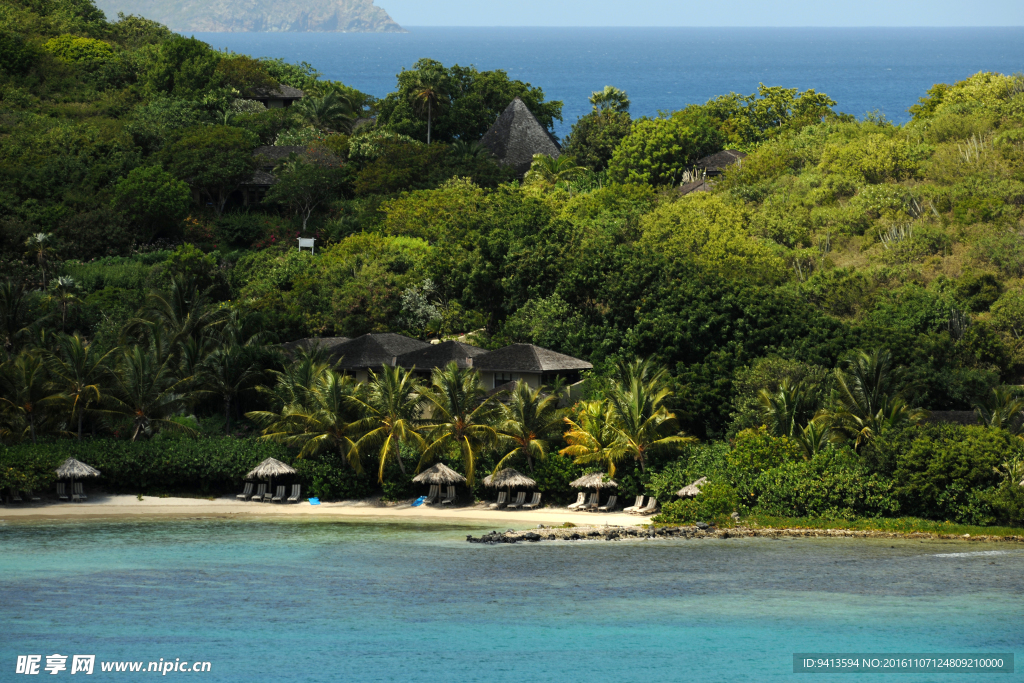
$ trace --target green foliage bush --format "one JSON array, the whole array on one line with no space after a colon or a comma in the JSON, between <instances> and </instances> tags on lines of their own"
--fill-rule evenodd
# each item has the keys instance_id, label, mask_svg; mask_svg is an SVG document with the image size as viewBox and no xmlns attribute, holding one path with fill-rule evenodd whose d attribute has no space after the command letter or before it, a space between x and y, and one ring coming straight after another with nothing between
<instances>
[{"instance_id":1,"label":"green foliage bush","mask_svg":"<svg viewBox=\"0 0 1024 683\"><path fill-rule=\"evenodd\" d=\"M702 487L699 495L694 498L681 500L673 500L662 505L660 513L653 518L654 523L681 524L699 522L720 523L739 507L739 497L735 489L727 483L710 481Z\"/></svg>"}]
</instances>

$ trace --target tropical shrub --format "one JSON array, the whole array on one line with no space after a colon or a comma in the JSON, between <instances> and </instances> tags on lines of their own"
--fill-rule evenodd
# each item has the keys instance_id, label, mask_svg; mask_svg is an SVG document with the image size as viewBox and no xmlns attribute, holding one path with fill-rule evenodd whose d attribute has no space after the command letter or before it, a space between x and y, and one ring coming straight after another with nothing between
<instances>
[{"instance_id":1,"label":"tropical shrub","mask_svg":"<svg viewBox=\"0 0 1024 683\"><path fill-rule=\"evenodd\" d=\"M682 500L673 500L662 505L660 513L653 518L655 523L676 524L699 522L720 523L739 507L739 497L735 489L727 483L710 481L701 488L700 494L694 498Z\"/></svg>"}]
</instances>

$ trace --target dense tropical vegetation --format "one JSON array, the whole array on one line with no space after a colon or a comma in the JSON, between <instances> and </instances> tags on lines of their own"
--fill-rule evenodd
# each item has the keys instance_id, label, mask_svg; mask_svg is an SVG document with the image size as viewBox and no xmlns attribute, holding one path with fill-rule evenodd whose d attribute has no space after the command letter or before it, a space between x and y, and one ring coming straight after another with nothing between
<instances>
[{"instance_id":1,"label":"dense tropical vegetation","mask_svg":"<svg viewBox=\"0 0 1024 683\"><path fill-rule=\"evenodd\" d=\"M914 516L968 523L1024 523L1021 374L1024 370L1024 78L985 73L930 89L902 126L874 114L857 121L823 93L764 86L750 96L731 94L652 118L631 116L628 94L609 86L593 94L593 111L575 122L558 159L539 157L521 182L477 141L514 96L551 131L562 105L508 74L422 60L398 76L396 91L380 100L321 77L312 66L219 52L138 16L109 21L87 0L0 0L0 436L0 487L44 487L53 461L72 453L102 469L111 489L222 491L258 456L270 453L297 465L311 490L327 497L412 495L412 473L442 459L474 481L503 462L533 473L549 500L563 499L570 479L589 469L613 472L623 496L644 492L665 502L664 519L715 518L732 512L837 518ZM385 331L444 340L465 335L486 348L527 341L593 362L583 402L560 407L561 386L538 392L523 385L501 400L482 394L471 372L442 368L426 381L389 367L361 385L337 371L321 353L283 354L278 342ZM252 154L260 145L302 149L275 164L276 183L259 203L244 203L239 188L266 162ZM704 192L680 196L678 184L701 175L696 160L726 147L749 153ZM307 94L293 107L268 109L254 98L284 84ZM673 491L703 475L711 482L699 498L671 503ZM977 426L935 422L944 411L976 411ZM294 249L299 236L318 238L316 255Z\"/></svg>"}]
</instances>

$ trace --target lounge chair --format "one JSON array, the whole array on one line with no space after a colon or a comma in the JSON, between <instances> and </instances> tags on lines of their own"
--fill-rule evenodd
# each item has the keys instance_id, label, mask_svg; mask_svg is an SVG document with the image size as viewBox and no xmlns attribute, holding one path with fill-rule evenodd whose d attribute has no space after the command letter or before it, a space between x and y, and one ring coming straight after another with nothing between
<instances>
[{"instance_id":1,"label":"lounge chair","mask_svg":"<svg viewBox=\"0 0 1024 683\"><path fill-rule=\"evenodd\" d=\"M517 509L521 507L524 503L526 494L525 492L519 492L516 496L515 500L509 503L506 507L506 509Z\"/></svg>"},{"instance_id":2,"label":"lounge chair","mask_svg":"<svg viewBox=\"0 0 1024 683\"><path fill-rule=\"evenodd\" d=\"M287 502L291 502L298 503L301 496L301 485L297 484L292 485L291 495L288 497Z\"/></svg>"},{"instance_id":3,"label":"lounge chair","mask_svg":"<svg viewBox=\"0 0 1024 683\"><path fill-rule=\"evenodd\" d=\"M631 514L646 515L652 514L656 511L658 503L656 499L653 496L649 498L647 505L639 509Z\"/></svg>"},{"instance_id":4,"label":"lounge chair","mask_svg":"<svg viewBox=\"0 0 1024 683\"><path fill-rule=\"evenodd\" d=\"M590 494L589 498L585 506L581 509L589 511L598 507L599 503L599 493Z\"/></svg>"},{"instance_id":5,"label":"lounge chair","mask_svg":"<svg viewBox=\"0 0 1024 683\"><path fill-rule=\"evenodd\" d=\"M499 509L507 504L507 492L503 491L499 493L498 498L496 502L489 505L489 509Z\"/></svg>"},{"instance_id":6,"label":"lounge chair","mask_svg":"<svg viewBox=\"0 0 1024 683\"><path fill-rule=\"evenodd\" d=\"M253 497L252 495L251 501L256 502L262 502L266 492L267 485L263 483L258 485L257 492Z\"/></svg>"},{"instance_id":7,"label":"lounge chair","mask_svg":"<svg viewBox=\"0 0 1024 683\"><path fill-rule=\"evenodd\" d=\"M456 497L456 493L455 486L449 485L446 497L439 502L442 504L451 504L455 501Z\"/></svg>"},{"instance_id":8,"label":"lounge chair","mask_svg":"<svg viewBox=\"0 0 1024 683\"><path fill-rule=\"evenodd\" d=\"M615 510L617 506L617 495L612 495L608 500L605 505L597 507L597 511L602 511L607 512Z\"/></svg>"},{"instance_id":9,"label":"lounge chair","mask_svg":"<svg viewBox=\"0 0 1024 683\"><path fill-rule=\"evenodd\" d=\"M277 486L275 495L272 497L271 502L281 502L285 500L286 496L286 486L282 485Z\"/></svg>"},{"instance_id":10,"label":"lounge chair","mask_svg":"<svg viewBox=\"0 0 1024 683\"><path fill-rule=\"evenodd\" d=\"M542 495L540 492L535 492L530 503L524 504L521 509L533 509L537 508L540 504Z\"/></svg>"},{"instance_id":11,"label":"lounge chair","mask_svg":"<svg viewBox=\"0 0 1024 683\"><path fill-rule=\"evenodd\" d=\"M16 490L12 487L10 490L10 502L14 503L18 503L23 502L22 498L21 498Z\"/></svg>"},{"instance_id":12,"label":"lounge chair","mask_svg":"<svg viewBox=\"0 0 1024 683\"><path fill-rule=\"evenodd\" d=\"M39 496L34 495L33 491L29 490L24 492L27 499L31 502L39 502L40 500Z\"/></svg>"},{"instance_id":13,"label":"lounge chair","mask_svg":"<svg viewBox=\"0 0 1024 683\"><path fill-rule=\"evenodd\" d=\"M439 485L431 485L428 495L424 501L424 504L429 505L438 502L438 498L440 491Z\"/></svg>"},{"instance_id":14,"label":"lounge chair","mask_svg":"<svg viewBox=\"0 0 1024 683\"><path fill-rule=\"evenodd\" d=\"M68 501L69 497L66 491L66 483L57 483L57 493L59 500Z\"/></svg>"},{"instance_id":15,"label":"lounge chair","mask_svg":"<svg viewBox=\"0 0 1024 683\"><path fill-rule=\"evenodd\" d=\"M76 482L74 485L74 494L78 496L80 500L87 500L88 498L83 489L83 484L80 482Z\"/></svg>"},{"instance_id":16,"label":"lounge chair","mask_svg":"<svg viewBox=\"0 0 1024 683\"><path fill-rule=\"evenodd\" d=\"M627 507L623 509L623 512L633 512L643 507L645 495L637 495L635 503L631 506Z\"/></svg>"},{"instance_id":17,"label":"lounge chair","mask_svg":"<svg viewBox=\"0 0 1024 683\"><path fill-rule=\"evenodd\" d=\"M236 495L236 499L243 500L243 501L248 500L252 497L253 491L254 486L252 482L247 482L244 487L242 493Z\"/></svg>"},{"instance_id":18,"label":"lounge chair","mask_svg":"<svg viewBox=\"0 0 1024 683\"><path fill-rule=\"evenodd\" d=\"M580 492L576 501L566 507L573 510L581 508L586 504L586 498L587 494L584 492Z\"/></svg>"}]
</instances>

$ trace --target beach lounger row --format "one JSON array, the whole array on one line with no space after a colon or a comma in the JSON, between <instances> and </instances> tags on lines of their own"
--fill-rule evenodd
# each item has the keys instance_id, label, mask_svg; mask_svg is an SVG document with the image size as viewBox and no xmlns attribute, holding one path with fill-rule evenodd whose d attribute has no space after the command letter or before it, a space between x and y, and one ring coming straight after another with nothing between
<instances>
[{"instance_id":1,"label":"beach lounger row","mask_svg":"<svg viewBox=\"0 0 1024 683\"><path fill-rule=\"evenodd\" d=\"M32 491L24 491L24 497L20 495L19 491L12 487L9 490L8 502L13 503L20 503L25 501L26 499L32 502L36 502L41 501L39 497L34 495Z\"/></svg>"},{"instance_id":2,"label":"beach lounger row","mask_svg":"<svg viewBox=\"0 0 1024 683\"><path fill-rule=\"evenodd\" d=\"M573 503L566 507L571 510L584 511L610 511L615 509L617 502L617 496L611 496L605 505L600 505L598 493L579 493L577 500Z\"/></svg>"},{"instance_id":3,"label":"beach lounger row","mask_svg":"<svg viewBox=\"0 0 1024 683\"><path fill-rule=\"evenodd\" d=\"M636 498L634 505L624 508L624 512L631 514L646 515L655 513L657 510L657 501L653 496L649 498L646 506L644 503L644 496L639 494Z\"/></svg>"},{"instance_id":4,"label":"beach lounger row","mask_svg":"<svg viewBox=\"0 0 1024 683\"><path fill-rule=\"evenodd\" d=\"M540 507L542 496L541 492L534 492L530 501L526 502L526 492L519 492L513 500L509 502L507 492L500 492L497 501L489 505L489 509L499 509L504 508L509 510L520 509L535 509Z\"/></svg>"},{"instance_id":5,"label":"beach lounger row","mask_svg":"<svg viewBox=\"0 0 1024 683\"><path fill-rule=\"evenodd\" d=\"M286 498L287 487L283 485L276 487L276 491L272 494L268 489L267 484L259 484L255 494L253 494L253 483L246 483L242 493L235 496L239 500L257 502L299 502L301 495L301 485L297 484L293 484L291 490L291 495Z\"/></svg>"},{"instance_id":6,"label":"beach lounger row","mask_svg":"<svg viewBox=\"0 0 1024 683\"><path fill-rule=\"evenodd\" d=\"M81 502L89 499L85 493L81 482L74 482L69 494L67 484L60 482L57 485L57 493L58 499L62 501ZM32 500L40 500L33 496Z\"/></svg>"},{"instance_id":7,"label":"beach lounger row","mask_svg":"<svg viewBox=\"0 0 1024 683\"><path fill-rule=\"evenodd\" d=\"M453 504L457 497L456 494L455 486L451 485L447 486L447 495L441 498L442 487L438 485L431 485L428 495L423 503L429 505L437 503L444 504Z\"/></svg>"}]
</instances>

